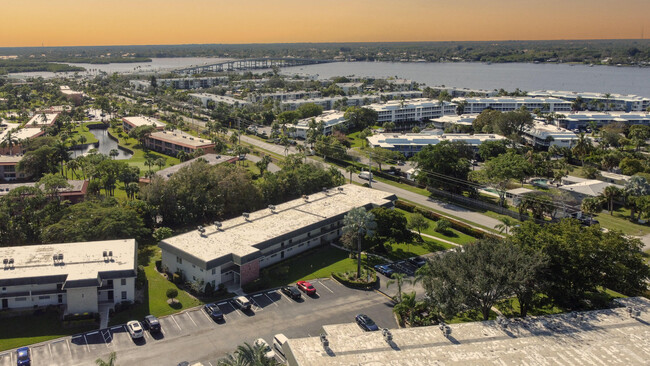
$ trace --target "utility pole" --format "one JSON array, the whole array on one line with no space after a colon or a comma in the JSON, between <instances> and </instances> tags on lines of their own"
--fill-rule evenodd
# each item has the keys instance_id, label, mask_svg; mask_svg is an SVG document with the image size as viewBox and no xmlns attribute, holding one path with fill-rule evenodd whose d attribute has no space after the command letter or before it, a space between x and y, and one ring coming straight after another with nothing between
<instances>
[{"instance_id":1,"label":"utility pole","mask_svg":"<svg viewBox=\"0 0 650 366\"><path fill-rule=\"evenodd\" d=\"M241 119L239 116L237 120L238 122L238 132L239 130L238 137L238 145L241 145Z\"/></svg>"},{"instance_id":2,"label":"utility pole","mask_svg":"<svg viewBox=\"0 0 650 366\"><path fill-rule=\"evenodd\" d=\"M369 172L369 176L368 182L369 188L372 188L372 171L371 167L372 159L372 152L370 151L368 155L369 159L368 162Z\"/></svg>"}]
</instances>

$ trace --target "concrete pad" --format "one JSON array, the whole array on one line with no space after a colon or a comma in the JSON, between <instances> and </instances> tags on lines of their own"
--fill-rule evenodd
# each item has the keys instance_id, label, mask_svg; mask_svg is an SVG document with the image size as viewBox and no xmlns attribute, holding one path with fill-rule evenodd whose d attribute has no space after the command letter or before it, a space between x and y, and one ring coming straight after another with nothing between
<instances>
[{"instance_id":1,"label":"concrete pad","mask_svg":"<svg viewBox=\"0 0 650 366\"><path fill-rule=\"evenodd\" d=\"M51 361L59 365L69 364L72 356L71 354L68 337L51 342L49 345L51 356Z\"/></svg>"},{"instance_id":2,"label":"concrete pad","mask_svg":"<svg viewBox=\"0 0 650 366\"><path fill-rule=\"evenodd\" d=\"M8 351L4 353L0 354L0 366L13 366L17 363L14 360L15 354L14 356L15 351L11 350L13 351Z\"/></svg>"},{"instance_id":3,"label":"concrete pad","mask_svg":"<svg viewBox=\"0 0 650 366\"><path fill-rule=\"evenodd\" d=\"M200 308L199 309L187 312L186 314L193 320L196 325L197 329L203 329L210 328L214 325L214 321L208 317L204 310Z\"/></svg>"},{"instance_id":4,"label":"concrete pad","mask_svg":"<svg viewBox=\"0 0 650 366\"><path fill-rule=\"evenodd\" d=\"M95 353L102 353L106 351L107 347L107 340L111 340L112 338L109 334L108 338L105 330L101 331L97 330L98 331L92 331L85 334L85 338L88 346L90 350L90 352Z\"/></svg>"},{"instance_id":5,"label":"concrete pad","mask_svg":"<svg viewBox=\"0 0 650 366\"><path fill-rule=\"evenodd\" d=\"M30 347L32 363L36 365L44 364L48 364L51 360L51 355L48 343L36 346Z\"/></svg>"},{"instance_id":6,"label":"concrete pad","mask_svg":"<svg viewBox=\"0 0 650 366\"><path fill-rule=\"evenodd\" d=\"M72 357L72 359L80 359L84 358L87 353L89 352L89 348L86 342L84 335L80 334L72 337L69 344Z\"/></svg>"}]
</instances>

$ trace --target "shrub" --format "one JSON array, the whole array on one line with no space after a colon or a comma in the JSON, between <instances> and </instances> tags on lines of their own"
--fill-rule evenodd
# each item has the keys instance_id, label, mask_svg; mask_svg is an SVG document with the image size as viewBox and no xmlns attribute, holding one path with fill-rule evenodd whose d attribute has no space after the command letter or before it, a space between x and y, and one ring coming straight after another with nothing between
<instances>
[{"instance_id":1,"label":"shrub","mask_svg":"<svg viewBox=\"0 0 650 366\"><path fill-rule=\"evenodd\" d=\"M435 231L441 233L446 233L451 227L452 226L450 221L446 219L440 219L436 224Z\"/></svg>"},{"instance_id":2,"label":"shrub","mask_svg":"<svg viewBox=\"0 0 650 366\"><path fill-rule=\"evenodd\" d=\"M214 287L211 282L208 282L205 286L204 290L204 294L207 296L212 296L214 293Z\"/></svg>"},{"instance_id":3,"label":"shrub","mask_svg":"<svg viewBox=\"0 0 650 366\"><path fill-rule=\"evenodd\" d=\"M332 277L342 284L348 287L359 289L369 290L376 287L377 281L377 276L375 271L368 268L364 268L362 272L362 276L358 281L356 278L356 272L340 273L332 273ZM364 280L369 272L371 276L370 283Z\"/></svg>"},{"instance_id":4,"label":"shrub","mask_svg":"<svg viewBox=\"0 0 650 366\"><path fill-rule=\"evenodd\" d=\"M168 298L173 300L174 299L178 296L178 290L174 288L169 288L171 289L167 289L166 294L166 295Z\"/></svg>"}]
</instances>

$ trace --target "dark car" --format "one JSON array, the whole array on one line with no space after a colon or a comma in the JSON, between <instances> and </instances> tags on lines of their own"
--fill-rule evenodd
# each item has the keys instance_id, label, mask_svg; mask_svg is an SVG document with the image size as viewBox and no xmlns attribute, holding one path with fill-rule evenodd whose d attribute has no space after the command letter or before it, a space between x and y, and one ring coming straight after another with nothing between
<instances>
[{"instance_id":1,"label":"dark car","mask_svg":"<svg viewBox=\"0 0 650 366\"><path fill-rule=\"evenodd\" d=\"M384 264L382 265L375 265L374 267L376 271L388 277L390 277L394 272L394 270L388 264Z\"/></svg>"},{"instance_id":2,"label":"dark car","mask_svg":"<svg viewBox=\"0 0 650 366\"><path fill-rule=\"evenodd\" d=\"M286 286L281 288L282 293L283 293L289 297L296 300L301 298L301 294L299 290L296 287L292 286Z\"/></svg>"},{"instance_id":3,"label":"dark car","mask_svg":"<svg viewBox=\"0 0 650 366\"><path fill-rule=\"evenodd\" d=\"M409 263L419 268L420 267L424 266L426 263L426 259L425 259L421 257L414 257L412 258L407 259L407 260Z\"/></svg>"},{"instance_id":4,"label":"dark car","mask_svg":"<svg viewBox=\"0 0 650 366\"><path fill-rule=\"evenodd\" d=\"M212 303L204 305L204 309L211 318L215 320L219 320L220 321L224 319L223 313L222 312L218 306L218 305L214 303Z\"/></svg>"},{"instance_id":5,"label":"dark car","mask_svg":"<svg viewBox=\"0 0 650 366\"><path fill-rule=\"evenodd\" d=\"M30 352L29 348L27 347L23 347L18 349L17 350L17 365L20 366L27 366L31 365Z\"/></svg>"},{"instance_id":6,"label":"dark car","mask_svg":"<svg viewBox=\"0 0 650 366\"><path fill-rule=\"evenodd\" d=\"M145 317L144 322L145 325L148 330L152 333L157 333L161 331L161 326L160 321L156 317L152 315L149 315Z\"/></svg>"},{"instance_id":7,"label":"dark car","mask_svg":"<svg viewBox=\"0 0 650 366\"><path fill-rule=\"evenodd\" d=\"M357 323L363 330L368 331L375 331L379 330L379 328L376 324L371 318L364 314L360 314L355 317L355 319Z\"/></svg>"}]
</instances>

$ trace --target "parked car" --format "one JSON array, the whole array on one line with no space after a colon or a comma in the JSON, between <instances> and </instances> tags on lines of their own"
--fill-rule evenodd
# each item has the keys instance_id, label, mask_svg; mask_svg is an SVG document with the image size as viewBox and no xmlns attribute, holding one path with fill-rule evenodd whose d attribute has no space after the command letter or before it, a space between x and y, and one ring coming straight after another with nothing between
<instances>
[{"instance_id":1,"label":"parked car","mask_svg":"<svg viewBox=\"0 0 650 366\"><path fill-rule=\"evenodd\" d=\"M388 277L390 277L394 272L394 271L390 266L389 264L381 264L379 265L375 265L374 268L376 271Z\"/></svg>"},{"instance_id":2,"label":"parked car","mask_svg":"<svg viewBox=\"0 0 650 366\"><path fill-rule=\"evenodd\" d=\"M218 305L214 303L212 303L204 305L204 309L211 318L215 320L219 320L220 321L224 319L223 313L222 312L218 306Z\"/></svg>"},{"instance_id":3,"label":"parked car","mask_svg":"<svg viewBox=\"0 0 650 366\"><path fill-rule=\"evenodd\" d=\"M262 348L266 357L270 359L275 359L275 353L273 350L265 340L261 338L256 339L254 344Z\"/></svg>"},{"instance_id":4,"label":"parked car","mask_svg":"<svg viewBox=\"0 0 650 366\"><path fill-rule=\"evenodd\" d=\"M363 330L368 331L375 331L379 330L379 328L373 320L368 316L364 314L358 314L355 318L355 319L357 323Z\"/></svg>"},{"instance_id":5,"label":"parked car","mask_svg":"<svg viewBox=\"0 0 650 366\"><path fill-rule=\"evenodd\" d=\"M281 288L282 293L295 300L299 299L301 298L301 294L299 290L296 287L292 286L285 286Z\"/></svg>"},{"instance_id":6,"label":"parked car","mask_svg":"<svg viewBox=\"0 0 650 366\"><path fill-rule=\"evenodd\" d=\"M371 172L362 170L359 174L358 177L362 179L368 180L372 180L373 176Z\"/></svg>"},{"instance_id":7,"label":"parked car","mask_svg":"<svg viewBox=\"0 0 650 366\"><path fill-rule=\"evenodd\" d=\"M129 321L126 326L129 333L133 339L138 339L143 337L144 336L144 332L141 323L138 321L132 320L134 321Z\"/></svg>"},{"instance_id":8,"label":"parked car","mask_svg":"<svg viewBox=\"0 0 650 366\"><path fill-rule=\"evenodd\" d=\"M244 311L252 309L251 308L251 304L249 300L245 297L243 296L239 296L235 298L234 301L239 308Z\"/></svg>"},{"instance_id":9,"label":"parked car","mask_svg":"<svg viewBox=\"0 0 650 366\"><path fill-rule=\"evenodd\" d=\"M299 289L309 295L313 295L316 294L316 290L311 283L310 283L306 281L299 281L295 284Z\"/></svg>"},{"instance_id":10,"label":"parked car","mask_svg":"<svg viewBox=\"0 0 650 366\"><path fill-rule=\"evenodd\" d=\"M150 332L151 333L157 333L161 331L161 325L159 321L156 317L152 315L145 316L144 323L146 327Z\"/></svg>"},{"instance_id":11,"label":"parked car","mask_svg":"<svg viewBox=\"0 0 650 366\"><path fill-rule=\"evenodd\" d=\"M425 259L421 257L413 257L413 258L406 259L409 263L419 268L423 266L427 263L426 259Z\"/></svg>"},{"instance_id":12,"label":"parked car","mask_svg":"<svg viewBox=\"0 0 650 366\"><path fill-rule=\"evenodd\" d=\"M24 347L17 349L17 365L20 366L30 366L31 364L30 352L29 347Z\"/></svg>"}]
</instances>

